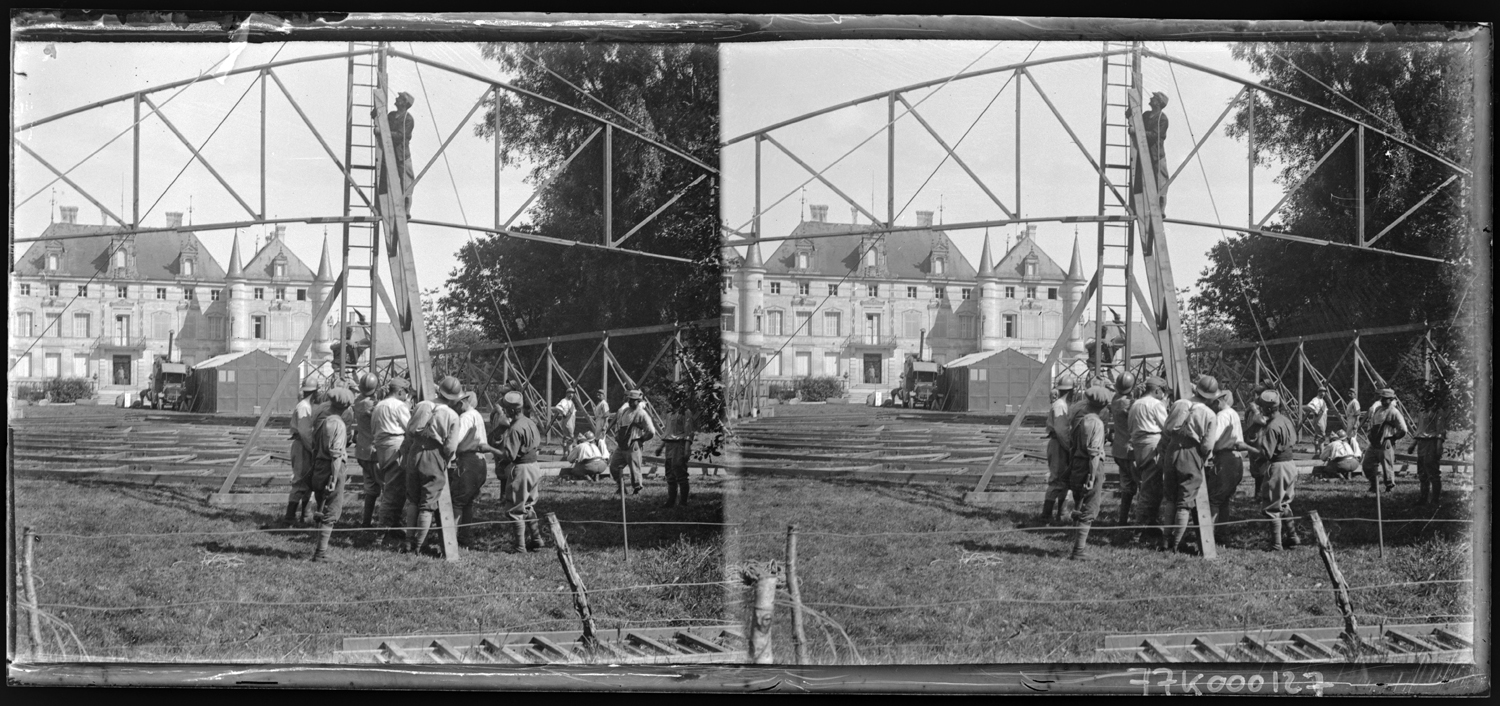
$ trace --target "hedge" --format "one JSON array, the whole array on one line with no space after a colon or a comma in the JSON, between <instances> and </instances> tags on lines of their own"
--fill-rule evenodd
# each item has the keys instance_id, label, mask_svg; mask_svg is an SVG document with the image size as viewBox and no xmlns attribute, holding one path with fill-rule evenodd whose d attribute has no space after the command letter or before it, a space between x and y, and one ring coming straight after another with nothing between
<instances>
[{"instance_id":1,"label":"hedge","mask_svg":"<svg viewBox=\"0 0 1500 706\"><path fill-rule=\"evenodd\" d=\"M46 381L45 390L50 401L57 403L68 403L94 397L95 393L92 381L87 378L54 378Z\"/></svg>"}]
</instances>

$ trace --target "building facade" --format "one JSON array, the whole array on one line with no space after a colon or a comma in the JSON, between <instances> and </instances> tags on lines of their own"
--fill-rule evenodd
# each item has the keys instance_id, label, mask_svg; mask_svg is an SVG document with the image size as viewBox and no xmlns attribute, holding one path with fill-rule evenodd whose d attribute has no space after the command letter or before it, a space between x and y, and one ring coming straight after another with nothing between
<instances>
[{"instance_id":1,"label":"building facade","mask_svg":"<svg viewBox=\"0 0 1500 706\"><path fill-rule=\"evenodd\" d=\"M761 378L772 380L816 376L846 376L852 389L889 389L897 384L908 354L943 364L974 351L1014 349L1039 360L1044 359L1062 332L1062 321L1081 295L1084 284L1076 239L1070 269L1065 272L1035 242L1034 225L996 262L987 235L977 269L966 259L940 227L932 227L932 212L916 211L918 230L885 235L837 234L869 229L867 224L827 222L827 206L812 206L810 220L804 221L764 260L759 244L751 245L743 257L731 253L723 286L723 331L739 343L763 349L769 359ZM1083 356L1082 327L1074 327L1065 357Z\"/></svg>"},{"instance_id":2,"label":"building facade","mask_svg":"<svg viewBox=\"0 0 1500 706\"><path fill-rule=\"evenodd\" d=\"M71 236L64 239L35 241L16 261L11 283L9 354L11 384L63 377L81 377L96 380L102 403L112 402L115 395L147 388L155 357L166 354L170 336L175 360L191 365L226 352L259 348L286 361L300 344L321 301L329 293L326 241L320 278L286 246L283 226L242 267L237 235L227 271L209 254L190 226L183 227L181 213L166 213L166 227L182 230L145 233L77 223L77 207L60 208L60 221L49 225L42 237Z\"/></svg>"}]
</instances>

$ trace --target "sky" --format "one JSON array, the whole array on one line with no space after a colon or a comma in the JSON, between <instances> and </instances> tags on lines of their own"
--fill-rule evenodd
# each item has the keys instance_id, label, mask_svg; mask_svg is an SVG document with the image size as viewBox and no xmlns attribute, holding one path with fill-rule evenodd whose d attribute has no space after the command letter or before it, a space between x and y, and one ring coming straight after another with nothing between
<instances>
[{"instance_id":1,"label":"sky","mask_svg":"<svg viewBox=\"0 0 1500 706\"><path fill-rule=\"evenodd\" d=\"M245 66L346 51L348 43L227 44L57 43L53 59L40 43L17 43L14 48L12 113L14 126L139 89L197 77L210 67ZM201 153L253 210L260 210L260 90L250 72L217 79L209 75L181 91L172 88L149 96L195 147L213 134ZM62 171L104 148L67 175L128 223L131 204L132 101L127 100L23 131L18 139ZM343 177L273 80L267 87L267 157L266 208L269 217L340 216L343 212ZM164 226L167 212L191 212L191 222L200 224L254 219L163 124L143 107L140 200L143 226ZM411 217L493 227L496 189L491 143L465 127L416 187ZM390 60L391 88L415 96L414 171L419 171L487 87L474 80L402 59ZM56 206L79 206L79 223L102 224L101 211L60 180L29 155L14 150L14 237L37 237L56 216ZM341 58L277 68L275 73L342 161L348 64ZM419 286L441 288L455 264L455 253L471 236L467 230L411 225ZM505 78L494 63L483 60L477 44L397 42L394 48L494 78ZM530 196L529 164L503 169L498 190L502 221ZM290 248L313 269L317 267L325 229L323 225L289 224L285 235ZM200 231L198 235L210 253L226 268L235 230ZM264 244L267 226L239 230L242 258L253 256L257 235ZM341 229L326 228L332 257L339 258Z\"/></svg>"},{"instance_id":2,"label":"sky","mask_svg":"<svg viewBox=\"0 0 1500 706\"><path fill-rule=\"evenodd\" d=\"M1101 43L888 40L734 44L721 46L721 112L725 140L828 106L918 82L1024 61L1100 51ZM910 92L904 96L1009 209L1016 209L1016 85L1008 71ZM1095 215L1098 211L1097 176L1030 82L1023 79L1020 158L1021 216ZM1001 219L1005 215L952 159L939 167L945 151L911 116L896 120L896 208L898 225L915 225L915 210L931 211L944 223ZM1246 144L1226 136L1222 124L1200 150L1202 169L1194 158L1169 189L1167 217L1232 225L1247 224L1249 174ZM1167 93L1169 128L1165 151L1174 171L1239 90L1240 84L1148 57L1141 66L1145 91ZM801 203L829 205L829 221L850 223L851 207L818 180L797 188L812 176L767 141L762 144L762 230L765 237L786 236L798 225ZM816 169L827 166L888 123L886 100L882 98L777 129L770 136ZM1094 58L1032 67L1031 72L1091 156L1099 152L1101 60ZM886 217L886 138L883 131L824 174L845 193L882 219ZM748 139L726 147L721 155L725 176L723 215L732 229L747 231L754 212L754 144ZM1194 286L1208 260L1209 247L1227 234L1216 229L1168 224L1167 232L1176 286ZM1150 42L1148 48L1254 80L1246 65L1231 58L1229 44ZM1076 224L1038 223L1037 243L1064 268L1068 266ZM1281 197L1279 164L1258 164L1253 174L1256 221ZM1076 227L1086 277L1097 261L1097 225L1079 223ZM971 263L978 266L984 230L947 232ZM996 260L1019 231L1015 225L989 229Z\"/></svg>"}]
</instances>

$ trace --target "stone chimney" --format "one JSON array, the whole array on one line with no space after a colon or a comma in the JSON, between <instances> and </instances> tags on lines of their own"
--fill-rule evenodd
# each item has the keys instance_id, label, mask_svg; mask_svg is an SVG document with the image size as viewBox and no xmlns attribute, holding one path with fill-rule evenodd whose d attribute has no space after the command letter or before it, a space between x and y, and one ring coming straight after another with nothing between
<instances>
[{"instance_id":1,"label":"stone chimney","mask_svg":"<svg viewBox=\"0 0 1500 706\"><path fill-rule=\"evenodd\" d=\"M930 227L933 223L933 211L916 211L915 214L917 221L917 225L920 227Z\"/></svg>"},{"instance_id":2,"label":"stone chimney","mask_svg":"<svg viewBox=\"0 0 1500 706\"><path fill-rule=\"evenodd\" d=\"M274 234L273 238L277 240L284 240L285 228L287 227L283 224L277 224L275 227Z\"/></svg>"},{"instance_id":3,"label":"stone chimney","mask_svg":"<svg viewBox=\"0 0 1500 706\"><path fill-rule=\"evenodd\" d=\"M60 222L67 224L77 224L78 207L74 206L59 206L59 212Z\"/></svg>"},{"instance_id":4,"label":"stone chimney","mask_svg":"<svg viewBox=\"0 0 1500 706\"><path fill-rule=\"evenodd\" d=\"M108 216L104 208L100 206L100 211L101 225L108 225Z\"/></svg>"},{"instance_id":5,"label":"stone chimney","mask_svg":"<svg viewBox=\"0 0 1500 706\"><path fill-rule=\"evenodd\" d=\"M858 209L851 206L850 208L851 218L851 224L858 224L859 218Z\"/></svg>"},{"instance_id":6,"label":"stone chimney","mask_svg":"<svg viewBox=\"0 0 1500 706\"><path fill-rule=\"evenodd\" d=\"M1034 242L1036 234L1037 224L1027 224L1025 227L1025 232L1024 237Z\"/></svg>"},{"instance_id":7,"label":"stone chimney","mask_svg":"<svg viewBox=\"0 0 1500 706\"><path fill-rule=\"evenodd\" d=\"M169 228L181 228L183 221L183 212L165 212L166 222L166 226Z\"/></svg>"},{"instance_id":8,"label":"stone chimney","mask_svg":"<svg viewBox=\"0 0 1500 706\"><path fill-rule=\"evenodd\" d=\"M827 222L828 206L826 205L809 205L810 217L811 221L816 222Z\"/></svg>"}]
</instances>

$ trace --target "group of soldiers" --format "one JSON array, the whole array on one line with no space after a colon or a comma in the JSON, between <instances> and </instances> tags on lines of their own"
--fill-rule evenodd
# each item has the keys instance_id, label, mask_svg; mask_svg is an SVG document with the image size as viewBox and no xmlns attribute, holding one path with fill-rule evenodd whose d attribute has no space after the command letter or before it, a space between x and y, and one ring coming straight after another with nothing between
<instances>
[{"instance_id":1,"label":"group of soldiers","mask_svg":"<svg viewBox=\"0 0 1500 706\"><path fill-rule=\"evenodd\" d=\"M343 511L344 488L351 472L347 465L350 445L363 476L362 528L386 527L381 545L408 553L424 552L444 488L449 488L460 544L470 543L475 503L488 478L485 455L492 457L513 539L505 551L517 553L533 552L545 547L536 511L542 469L538 461L543 435L529 413L522 391L507 384L498 407L487 421L479 411L475 392L466 392L457 377L447 376L438 383L435 398L414 403L410 382L397 377L382 385L374 374L360 375L356 390L340 383L323 390L315 380L306 380L290 418L293 481L282 524L292 526L311 509L318 534L312 561L327 559L333 527ZM623 494L624 468L629 467L635 493L641 489L641 450L657 434L640 391L631 389L618 414L599 419L595 428L616 430L616 445L609 468ZM683 504L687 498L686 464L692 429L680 421L687 416L674 409L674 434L665 441L671 504L675 504L680 486Z\"/></svg>"},{"instance_id":2,"label":"group of soldiers","mask_svg":"<svg viewBox=\"0 0 1500 706\"><path fill-rule=\"evenodd\" d=\"M599 390L595 402L585 402L572 385L565 389L561 401L550 409L553 419L563 433L565 460L571 465L560 474L563 478L595 480L607 470L616 484L616 494L624 494L624 473L628 469L632 494L638 494L643 488L645 448L650 441L659 440L668 491L665 507L688 504L689 494L689 461L696 425L689 410L674 406L662 419L664 429L659 432L644 396L639 390L628 390L625 403L617 410L610 411L605 390ZM589 429L578 429L578 418L580 411L587 415Z\"/></svg>"},{"instance_id":3,"label":"group of soldiers","mask_svg":"<svg viewBox=\"0 0 1500 706\"><path fill-rule=\"evenodd\" d=\"M1168 552L1181 552L1200 488L1205 486L1213 522L1227 519L1231 501L1247 469L1255 481L1255 495L1271 525L1266 548L1276 552L1302 543L1295 525L1282 519L1291 517L1298 475L1292 452L1299 433L1277 390L1257 387L1243 419L1233 405L1234 395L1209 374L1194 377L1190 394L1169 404L1174 395L1165 380L1151 375L1139 384L1129 372L1117 376L1113 391L1100 385L1078 390L1072 375L1059 377L1047 418L1048 487L1039 521L1041 525L1063 523L1063 506L1071 491L1074 509L1069 518L1075 529L1071 559L1085 559L1088 533L1099 515L1104 477L1102 462L1106 449L1119 468L1120 490L1119 525L1130 525L1132 509L1142 530L1140 540ZM1394 487L1395 442L1409 433L1393 389L1382 389L1366 420L1369 443L1363 457L1363 469L1373 493L1380 481L1388 492ZM1441 483L1438 468L1443 438L1434 414L1425 414L1416 441L1422 504L1440 501Z\"/></svg>"}]
</instances>

